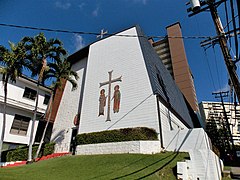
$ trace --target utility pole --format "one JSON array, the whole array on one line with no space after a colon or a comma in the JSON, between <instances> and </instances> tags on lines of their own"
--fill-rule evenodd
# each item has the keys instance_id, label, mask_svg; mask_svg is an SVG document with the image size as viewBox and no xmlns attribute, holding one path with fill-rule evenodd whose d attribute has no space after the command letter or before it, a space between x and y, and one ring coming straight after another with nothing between
<instances>
[{"instance_id":1,"label":"utility pole","mask_svg":"<svg viewBox=\"0 0 240 180\"><path fill-rule=\"evenodd\" d=\"M218 38L218 42L219 42L224 59L227 69L230 79L232 83L239 102L240 102L240 85L237 73L236 72L236 67L232 57L231 58L229 47L228 49L227 40L219 15L218 17L217 9L216 7L217 7L222 3L226 1L227 0L220 0L217 2L214 1L216 0L209 0L201 1L201 2L198 0L190 0L192 6L193 7L188 9L188 12L192 11L193 13L188 15L190 17L199 13L206 10L210 10L210 11L215 27ZM201 6L206 6L202 8L201 7Z\"/></svg>"},{"instance_id":2,"label":"utility pole","mask_svg":"<svg viewBox=\"0 0 240 180\"><path fill-rule=\"evenodd\" d=\"M226 97L228 97L228 91L226 92L216 92L211 94L215 95L215 98L219 98L221 99L221 103L223 108L223 113L225 121L223 120L222 119L223 128L225 136L225 140L227 141L227 146L234 158L235 156L236 158L236 153L233 139L231 131L230 126L228 119L226 110L224 104L223 98ZM230 146L230 142L229 144L230 141L232 146Z\"/></svg>"}]
</instances>

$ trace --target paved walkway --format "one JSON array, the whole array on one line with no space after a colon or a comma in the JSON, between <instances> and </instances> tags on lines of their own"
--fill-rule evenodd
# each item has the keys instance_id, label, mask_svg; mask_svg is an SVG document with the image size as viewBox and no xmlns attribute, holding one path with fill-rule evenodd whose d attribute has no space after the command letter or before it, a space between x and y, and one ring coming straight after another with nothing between
<instances>
[{"instance_id":1,"label":"paved walkway","mask_svg":"<svg viewBox=\"0 0 240 180\"><path fill-rule=\"evenodd\" d=\"M231 177L234 179L240 179L240 167L231 167Z\"/></svg>"}]
</instances>

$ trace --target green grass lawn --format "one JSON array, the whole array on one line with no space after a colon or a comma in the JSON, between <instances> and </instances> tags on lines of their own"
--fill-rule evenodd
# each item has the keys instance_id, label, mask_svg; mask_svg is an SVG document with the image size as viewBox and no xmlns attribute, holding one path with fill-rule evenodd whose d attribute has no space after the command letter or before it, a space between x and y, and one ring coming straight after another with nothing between
<instances>
[{"instance_id":1,"label":"green grass lawn","mask_svg":"<svg viewBox=\"0 0 240 180\"><path fill-rule=\"evenodd\" d=\"M187 153L178 153L180 154L168 152L164 153L151 155L131 154L109 155L100 155L78 156L68 156L42 161L33 164L16 167L8 168L0 168L0 179L8 180L9 179L25 180L28 179L51 179L49 180L55 179L59 180L78 179L82 180L85 179L103 179L101 180L113 179L165 179L163 180L175 179L177 161L180 161L188 158L189 157Z\"/></svg>"}]
</instances>

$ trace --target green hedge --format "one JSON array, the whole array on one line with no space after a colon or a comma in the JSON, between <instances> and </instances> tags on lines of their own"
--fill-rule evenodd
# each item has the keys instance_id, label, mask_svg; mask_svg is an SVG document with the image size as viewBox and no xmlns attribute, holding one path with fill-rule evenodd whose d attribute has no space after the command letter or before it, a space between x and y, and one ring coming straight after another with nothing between
<instances>
[{"instance_id":1,"label":"green hedge","mask_svg":"<svg viewBox=\"0 0 240 180\"><path fill-rule=\"evenodd\" d=\"M25 147L17 148L13 150L10 150L6 152L6 157L5 157L7 162L12 161L18 161L27 160L28 158L28 146ZM54 151L54 147L55 143L47 143L49 144L45 144L42 148L41 152L39 153L39 157L48 155L53 153ZM37 150L38 146L33 146L32 152L33 156L35 155Z\"/></svg>"},{"instance_id":2,"label":"green hedge","mask_svg":"<svg viewBox=\"0 0 240 180\"><path fill-rule=\"evenodd\" d=\"M135 128L129 128L114 130L105 131L90 133L80 134L76 136L76 139L77 145L88 144L102 143L113 142L129 141L144 140L158 140L158 136L155 130L153 129L148 128L144 127L139 127Z\"/></svg>"}]
</instances>

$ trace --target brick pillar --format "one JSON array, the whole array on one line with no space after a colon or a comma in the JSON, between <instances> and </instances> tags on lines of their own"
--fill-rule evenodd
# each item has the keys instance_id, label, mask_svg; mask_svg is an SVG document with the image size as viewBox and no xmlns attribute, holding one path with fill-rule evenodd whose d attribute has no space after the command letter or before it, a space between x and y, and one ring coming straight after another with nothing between
<instances>
[{"instance_id":1,"label":"brick pillar","mask_svg":"<svg viewBox=\"0 0 240 180\"><path fill-rule=\"evenodd\" d=\"M194 111L196 111L199 109L198 106L195 89L192 76L188 63L185 51L183 39L181 38L168 38L170 51L172 62L173 72L175 81L181 91L184 95L187 100ZM179 23L174 24L167 27L167 32L169 37L173 37L177 36L178 37L182 37L182 35L181 28Z\"/></svg>"},{"instance_id":2,"label":"brick pillar","mask_svg":"<svg viewBox=\"0 0 240 180\"><path fill-rule=\"evenodd\" d=\"M54 105L53 103L51 118L50 117L50 122L54 123L55 121L58 110L63 94L66 84L67 81L63 79L61 80L62 82L62 87L57 89L55 96ZM49 109L46 115L46 119L48 119L49 113Z\"/></svg>"}]
</instances>

